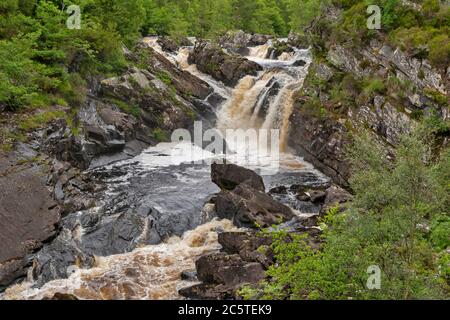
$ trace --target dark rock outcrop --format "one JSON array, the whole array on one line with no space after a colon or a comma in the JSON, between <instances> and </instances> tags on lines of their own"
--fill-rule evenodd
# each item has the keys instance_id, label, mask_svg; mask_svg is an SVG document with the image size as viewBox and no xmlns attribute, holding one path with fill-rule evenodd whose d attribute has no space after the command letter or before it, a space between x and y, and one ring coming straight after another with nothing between
<instances>
[{"instance_id":1,"label":"dark rock outcrop","mask_svg":"<svg viewBox=\"0 0 450 320\"><path fill-rule=\"evenodd\" d=\"M294 48L287 43L288 42L281 41L277 41L273 43L273 45L269 48L267 56L271 58L272 59L277 59L281 54L286 53L290 53L294 52Z\"/></svg>"},{"instance_id":2,"label":"dark rock outcrop","mask_svg":"<svg viewBox=\"0 0 450 320\"><path fill-rule=\"evenodd\" d=\"M293 64L293 66L304 66L306 65L306 61L299 59L300 60L296 60Z\"/></svg>"},{"instance_id":3,"label":"dark rock outcrop","mask_svg":"<svg viewBox=\"0 0 450 320\"><path fill-rule=\"evenodd\" d=\"M220 38L219 41L220 46L230 52L239 54L240 55L248 55L250 52L249 47L259 46L265 44L272 37L268 35L258 34L249 34L240 30L236 32L229 32Z\"/></svg>"},{"instance_id":4,"label":"dark rock outcrop","mask_svg":"<svg viewBox=\"0 0 450 320\"><path fill-rule=\"evenodd\" d=\"M164 81L169 82L184 98L188 99L192 96L200 99L204 99L214 91L207 83L184 70L178 68L163 56L144 43L138 45L134 54L134 59L140 63L145 65L147 69L154 77L158 78L162 77ZM165 79L164 75L168 75L168 79Z\"/></svg>"},{"instance_id":5,"label":"dark rock outcrop","mask_svg":"<svg viewBox=\"0 0 450 320\"><path fill-rule=\"evenodd\" d=\"M222 191L215 197L215 207L218 218L231 220L236 226L253 228L260 227L267 227L285 221L292 219L295 215L290 208L274 200L268 195L249 186L244 183L239 185L232 191Z\"/></svg>"},{"instance_id":6,"label":"dark rock outcrop","mask_svg":"<svg viewBox=\"0 0 450 320\"><path fill-rule=\"evenodd\" d=\"M220 253L215 253L200 257L196 262L197 276L200 281L205 282L219 284L224 284L228 286L234 286L238 284L249 282L250 283L256 283L264 277L264 271L262 267L259 263L248 263L242 259L238 254L230 255L222 252Z\"/></svg>"},{"instance_id":7,"label":"dark rock outcrop","mask_svg":"<svg viewBox=\"0 0 450 320\"><path fill-rule=\"evenodd\" d=\"M211 177L212 181L216 184L223 190L233 190L237 186L242 183L244 183L259 191L265 192L265 188L264 183L262 177L257 174L253 171L237 165L233 164L223 164L213 163L211 166Z\"/></svg>"},{"instance_id":8,"label":"dark rock outcrop","mask_svg":"<svg viewBox=\"0 0 450 320\"><path fill-rule=\"evenodd\" d=\"M157 42L161 47L164 51L173 52L173 53L178 51L179 48L177 44L174 40L169 37L165 36L163 36L158 38Z\"/></svg>"},{"instance_id":9,"label":"dark rock outcrop","mask_svg":"<svg viewBox=\"0 0 450 320\"><path fill-rule=\"evenodd\" d=\"M193 299L239 299L239 295L238 290L244 285L254 286L266 277L265 272L274 262L274 256L271 246L273 239L269 236L262 236L254 231L236 231L219 233L218 241L222 246L221 252L208 254L199 258L196 262L196 267L198 278L201 283L179 290L180 295ZM297 218L278 226L282 229L290 233L307 233L310 245L318 249L320 240L320 229L305 226L308 220Z\"/></svg>"},{"instance_id":10,"label":"dark rock outcrop","mask_svg":"<svg viewBox=\"0 0 450 320\"><path fill-rule=\"evenodd\" d=\"M225 53L221 48L206 41L198 41L189 56L188 63L196 64L199 70L210 75L215 79L220 81L229 86L235 86L241 78L247 75L256 75L258 71L262 70L262 67L256 63L248 60L238 55Z\"/></svg>"},{"instance_id":11,"label":"dark rock outcrop","mask_svg":"<svg viewBox=\"0 0 450 320\"><path fill-rule=\"evenodd\" d=\"M350 173L349 163L345 160L344 152L345 148L350 142L346 128L340 123L331 119L327 120L315 117L302 109L300 104L300 106L295 107L290 119L291 123L296 124L291 127L289 139L289 144L307 161L311 163L317 168L331 178L337 183L344 186L348 186L348 180Z\"/></svg>"},{"instance_id":12,"label":"dark rock outcrop","mask_svg":"<svg viewBox=\"0 0 450 320\"><path fill-rule=\"evenodd\" d=\"M223 251L206 255L199 258L196 262L197 277L201 283L180 290L179 293L183 296L195 299L233 299L237 297L237 292L240 287L245 284L256 284L260 281L265 278L264 265L255 260L260 256L266 256L256 250L261 246L267 244L269 239L259 238L255 233L245 232L228 232L219 235L219 241L223 246ZM238 252L240 248L244 249L247 255L242 252ZM264 259L259 259L264 262Z\"/></svg>"},{"instance_id":13,"label":"dark rock outcrop","mask_svg":"<svg viewBox=\"0 0 450 320\"><path fill-rule=\"evenodd\" d=\"M219 43L221 47L232 53L234 53L245 56L249 54L249 48L248 48L251 37L251 35L240 30L236 32L229 32L227 33L219 39Z\"/></svg>"},{"instance_id":14,"label":"dark rock outcrop","mask_svg":"<svg viewBox=\"0 0 450 320\"><path fill-rule=\"evenodd\" d=\"M295 47L299 49L308 49L309 45L310 47L309 41L305 35L295 34L297 33L291 32L290 33L288 36L288 40L287 42L290 46Z\"/></svg>"}]
</instances>

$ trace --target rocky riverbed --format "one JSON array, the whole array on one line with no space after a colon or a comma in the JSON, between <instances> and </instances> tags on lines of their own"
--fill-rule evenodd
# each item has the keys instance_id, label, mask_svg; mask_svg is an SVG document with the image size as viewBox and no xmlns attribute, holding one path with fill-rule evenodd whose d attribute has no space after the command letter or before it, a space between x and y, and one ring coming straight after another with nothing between
<instances>
[{"instance_id":1,"label":"rocky riverbed","mask_svg":"<svg viewBox=\"0 0 450 320\"><path fill-rule=\"evenodd\" d=\"M2 299L182 299L235 299L242 284L254 284L263 279L267 268L274 263L270 236L261 236L259 230L275 225L291 233L306 233L312 245L320 247L320 229L316 220L329 208L352 200L348 188L350 169L344 155L345 146L350 144L352 133L368 127L390 156L398 140L398 136L415 125L414 113L436 110L440 118L449 119L448 110L429 97L425 88L448 94L448 79L431 67L384 43L375 42L360 52L328 43L326 60L313 59L306 39L291 34L287 40L239 32L225 35L218 43L188 38L177 44L169 38L152 37L143 39L133 50L124 49L127 59L134 64L120 76L108 79L92 79L86 99L75 117L79 130L75 132L65 118L56 119L49 126L28 132L25 141L16 143L12 151L0 151L0 293ZM235 163L219 161L227 155L204 152L204 142L183 144L170 142L172 131L182 128L193 134L195 121L202 121L202 132L212 128L222 133L227 129L278 129L280 133L280 156L276 174L263 175L273 165L263 156L256 165L247 163L248 146L238 145L225 151L234 155ZM374 73L384 79L394 76L412 81L417 88L401 97L394 97L381 93L362 101L355 92L356 108L344 110L330 98L332 86L342 81L342 74L350 74L357 79ZM312 100L322 102L324 113L312 113L309 107ZM14 120L1 123L14 131ZM68 112L63 106L54 106L57 111ZM440 143L449 143L446 136Z\"/></svg>"}]
</instances>

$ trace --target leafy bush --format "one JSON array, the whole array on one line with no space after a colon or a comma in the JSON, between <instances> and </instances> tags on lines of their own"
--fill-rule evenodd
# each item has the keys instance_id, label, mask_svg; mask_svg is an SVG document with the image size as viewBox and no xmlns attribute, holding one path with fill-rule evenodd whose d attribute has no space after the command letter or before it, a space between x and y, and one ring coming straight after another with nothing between
<instances>
[{"instance_id":1,"label":"leafy bush","mask_svg":"<svg viewBox=\"0 0 450 320\"><path fill-rule=\"evenodd\" d=\"M386 88L383 80L378 78L372 78L370 79L365 79L364 83L364 87L363 89L364 93L370 96L376 93L380 94L384 93Z\"/></svg>"},{"instance_id":2,"label":"leafy bush","mask_svg":"<svg viewBox=\"0 0 450 320\"><path fill-rule=\"evenodd\" d=\"M429 49L429 59L434 65L443 68L447 68L450 63L450 39L448 35L444 34L435 37L428 43Z\"/></svg>"},{"instance_id":3,"label":"leafy bush","mask_svg":"<svg viewBox=\"0 0 450 320\"><path fill-rule=\"evenodd\" d=\"M442 250L448 246L449 213L448 180L450 169L448 148L438 164L431 162L426 135L419 131L403 136L394 161L390 163L385 159L383 149L367 135L358 136L349 152L354 174L351 179L351 186L355 193L354 200L345 212L331 211L322 220L321 226L323 230L321 249L315 249L309 245L304 236L288 234L282 231L275 231L272 249L275 254L276 264L271 266L267 272L269 278L256 288L247 287L241 293L245 298L280 299L406 299L428 298L448 299L450 295L448 283L448 256ZM369 290L366 285L369 275L366 270L373 264L381 269L381 289ZM431 236L425 226L430 224L433 219Z\"/></svg>"}]
</instances>

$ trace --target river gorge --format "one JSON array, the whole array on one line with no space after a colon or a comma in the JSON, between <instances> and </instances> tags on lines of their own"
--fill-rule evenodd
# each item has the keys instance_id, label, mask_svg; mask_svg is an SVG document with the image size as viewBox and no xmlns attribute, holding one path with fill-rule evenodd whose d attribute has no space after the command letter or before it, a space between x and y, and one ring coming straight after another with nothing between
<instances>
[{"instance_id":1,"label":"river gorge","mask_svg":"<svg viewBox=\"0 0 450 320\"><path fill-rule=\"evenodd\" d=\"M62 229L54 240L46 245L37 253L39 276L33 276L31 270L27 280L6 290L2 297L8 299L40 299L52 297L57 293L73 295L80 299L177 299L182 297L178 293L179 289L192 283L181 279L181 272L195 268L194 261L203 254L218 251L217 232L238 230L229 220L219 220L210 215L203 206L219 189L211 181L209 163L226 155L207 153L199 146L189 143L163 142L153 147L147 148L134 157L125 160L105 159L92 163L87 173L99 178L106 186L99 205L89 209L71 213L62 218ZM158 38L146 38L143 42L162 55L176 67L187 71L206 82L214 91L202 101L214 110L215 115L212 121L220 132L224 132L228 129L280 129L278 148L281 153L277 159L277 171L263 177L266 184L270 190L283 184L283 178L287 175L293 180L297 179L305 185L320 185L329 183L329 179L300 157L293 154L287 146L289 120L293 106L293 94L300 89L311 61L308 49L298 50L277 59L266 58L270 42L249 48L248 61L254 61L262 69L254 75L245 75L234 88L221 82L198 70L196 65L188 63L188 56L193 47L181 47L177 52L169 53L164 51L158 43ZM248 154L258 152L254 149L255 140L229 151L238 164L248 165ZM270 159L261 158L251 167L258 172L270 165ZM297 206L292 208L299 216L318 213L308 211L308 207ZM219 97L220 102L213 105L208 102L212 95ZM86 114L94 112L87 109Z\"/></svg>"}]
</instances>

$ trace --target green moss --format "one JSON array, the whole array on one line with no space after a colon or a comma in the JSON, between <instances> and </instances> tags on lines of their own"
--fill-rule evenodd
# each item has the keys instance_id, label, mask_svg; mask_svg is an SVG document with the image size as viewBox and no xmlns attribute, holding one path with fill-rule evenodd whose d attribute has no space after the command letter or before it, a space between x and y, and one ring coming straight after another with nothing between
<instances>
[{"instance_id":1,"label":"green moss","mask_svg":"<svg viewBox=\"0 0 450 320\"><path fill-rule=\"evenodd\" d=\"M208 62L206 66L206 69L211 73L215 73L219 70L219 66L216 64L212 62Z\"/></svg>"},{"instance_id":2,"label":"green moss","mask_svg":"<svg viewBox=\"0 0 450 320\"><path fill-rule=\"evenodd\" d=\"M417 120L419 120L423 118L423 112L424 111L420 110L415 109L415 111L414 109L410 115L411 118Z\"/></svg>"},{"instance_id":3,"label":"green moss","mask_svg":"<svg viewBox=\"0 0 450 320\"><path fill-rule=\"evenodd\" d=\"M365 79L364 82L364 86L363 90L365 94L371 96L376 93L381 94L385 93L386 88L382 79L378 78L372 78L370 79Z\"/></svg>"},{"instance_id":4,"label":"green moss","mask_svg":"<svg viewBox=\"0 0 450 320\"><path fill-rule=\"evenodd\" d=\"M424 91L425 95L434 101L436 103L441 106L447 106L449 105L449 101L447 96L434 89L426 88Z\"/></svg>"},{"instance_id":5,"label":"green moss","mask_svg":"<svg viewBox=\"0 0 450 320\"><path fill-rule=\"evenodd\" d=\"M418 73L418 77L421 81L422 80L425 78L425 74L423 70L424 69L420 69Z\"/></svg>"},{"instance_id":6,"label":"green moss","mask_svg":"<svg viewBox=\"0 0 450 320\"><path fill-rule=\"evenodd\" d=\"M320 98L314 97L309 97L301 106L302 111L309 115L319 119L325 119L327 116L327 111L322 104L319 99Z\"/></svg>"},{"instance_id":7,"label":"green moss","mask_svg":"<svg viewBox=\"0 0 450 320\"><path fill-rule=\"evenodd\" d=\"M29 116L22 120L19 124L19 128L24 131L29 131L40 128L54 120L60 118L66 118L66 113L62 111L57 110L55 111L42 111Z\"/></svg>"},{"instance_id":8,"label":"green moss","mask_svg":"<svg viewBox=\"0 0 450 320\"><path fill-rule=\"evenodd\" d=\"M114 98L108 98L107 100L111 103L118 107L119 109L128 114L132 115L137 118L141 117L140 116L140 109L138 105L133 103L127 103L121 100Z\"/></svg>"},{"instance_id":9,"label":"green moss","mask_svg":"<svg viewBox=\"0 0 450 320\"><path fill-rule=\"evenodd\" d=\"M171 75L166 71L160 71L162 72L158 72L156 76L157 76L157 78L163 82L168 86L171 87L173 84L171 77Z\"/></svg>"},{"instance_id":10,"label":"green moss","mask_svg":"<svg viewBox=\"0 0 450 320\"><path fill-rule=\"evenodd\" d=\"M445 69L450 63L450 40L449 36L445 34L442 34L435 37L428 43L429 49L429 58L431 63L437 67Z\"/></svg>"},{"instance_id":11,"label":"green moss","mask_svg":"<svg viewBox=\"0 0 450 320\"><path fill-rule=\"evenodd\" d=\"M168 141L169 139L167 132L162 129L158 128L156 128L155 130L154 128L152 135L153 133L153 138L160 142Z\"/></svg>"}]
</instances>

